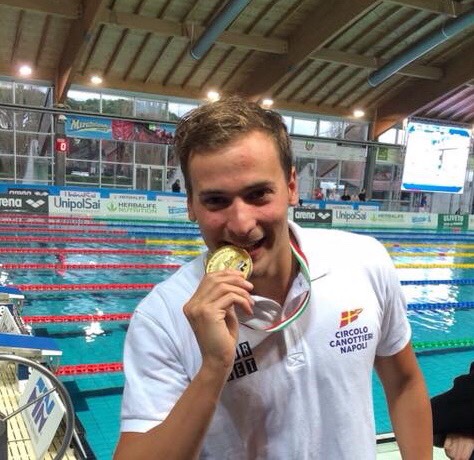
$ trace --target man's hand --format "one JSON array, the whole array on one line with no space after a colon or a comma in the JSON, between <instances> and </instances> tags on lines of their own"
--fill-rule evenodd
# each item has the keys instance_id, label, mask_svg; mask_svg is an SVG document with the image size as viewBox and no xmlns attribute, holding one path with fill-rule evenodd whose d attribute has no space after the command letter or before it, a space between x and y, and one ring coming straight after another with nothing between
<instances>
[{"instance_id":1,"label":"man's hand","mask_svg":"<svg viewBox=\"0 0 474 460\"><path fill-rule=\"evenodd\" d=\"M469 460L474 451L474 435L471 436L458 434L449 434L445 440L444 447L446 455L452 460Z\"/></svg>"},{"instance_id":2,"label":"man's hand","mask_svg":"<svg viewBox=\"0 0 474 460\"><path fill-rule=\"evenodd\" d=\"M206 274L195 293L185 305L183 310L194 332L202 354L204 366L209 366L217 371L230 371L234 362L236 345L238 333L238 321L233 307L240 308L246 313L252 315L254 302L250 295L253 285L245 279L243 274L236 270L225 270Z\"/></svg>"}]
</instances>

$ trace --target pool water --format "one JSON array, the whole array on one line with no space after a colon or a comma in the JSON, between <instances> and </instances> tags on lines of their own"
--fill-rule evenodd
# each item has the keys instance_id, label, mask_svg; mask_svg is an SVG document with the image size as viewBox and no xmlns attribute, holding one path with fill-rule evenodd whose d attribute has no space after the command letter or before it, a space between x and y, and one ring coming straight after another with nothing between
<instances>
[{"instance_id":1,"label":"pool water","mask_svg":"<svg viewBox=\"0 0 474 460\"><path fill-rule=\"evenodd\" d=\"M0 235L0 263L57 263L57 255L44 253L4 254L1 248L89 248L104 249L123 248L138 249L203 250L195 227L173 225L133 225L117 223L96 227L111 230L105 234L87 233L95 227L68 227L68 233L48 232L48 228L37 226L41 232L25 233L2 228ZM88 441L97 459L111 459L119 434L119 413L124 381L123 373L102 373L95 374L61 377L72 397L78 417L85 429ZM107 322L40 324L34 326L35 334L54 338L63 351L61 364L76 364L121 362L127 321ZM474 263L474 258L423 254L427 252L445 253L450 252L467 254L470 250L474 257L474 245L470 248L451 246L449 241L414 240L410 246L409 233L403 232L403 242L394 231L374 234L386 243L395 263L425 264L430 263L450 263L455 265L448 268L398 268L400 280L430 280L470 279L472 270L459 268L457 264ZM119 290L97 291L27 291L24 315L59 315L131 312L148 290ZM162 269L67 270L62 274L50 269L26 270L9 269L9 280L14 284L77 284L156 283L166 278L174 270ZM451 307L437 310L409 311L409 319L413 329L413 342L433 341L440 342L450 339L474 339L474 310ZM451 349L441 347L416 353L426 379L430 395L435 395L451 387L453 378L468 371L469 365L474 359L474 347ZM432 285L407 285L402 287L409 303L464 302L474 298L474 285L436 284ZM190 255L66 254L66 263L167 263L183 263L195 257ZM377 433L392 431L380 382L374 373L374 401ZM47 235L53 238L66 236L104 238L102 243L84 243L57 241L2 241L2 235L16 235L20 238ZM173 238L176 244L144 245L143 238ZM469 243L471 235L458 235L452 241ZM114 242L114 238L130 238L127 244ZM395 247L388 245L401 242ZM124 233L113 233L118 229Z\"/></svg>"}]
</instances>

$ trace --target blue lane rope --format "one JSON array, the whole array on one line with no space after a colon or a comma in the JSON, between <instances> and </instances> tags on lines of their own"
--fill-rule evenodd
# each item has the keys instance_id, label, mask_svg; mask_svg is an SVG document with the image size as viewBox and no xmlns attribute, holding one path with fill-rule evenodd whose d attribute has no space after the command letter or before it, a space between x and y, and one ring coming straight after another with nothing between
<instances>
[{"instance_id":1,"label":"blue lane rope","mask_svg":"<svg viewBox=\"0 0 474 460\"><path fill-rule=\"evenodd\" d=\"M474 278L468 278L466 279L457 279L435 280L407 280L401 281L402 286L405 285L439 285L443 284L452 285L474 285Z\"/></svg>"},{"instance_id":2,"label":"blue lane rope","mask_svg":"<svg viewBox=\"0 0 474 460\"><path fill-rule=\"evenodd\" d=\"M408 303L407 307L409 311L415 311L438 310L446 310L450 309L461 310L465 310L474 308L474 301L465 301L463 302L450 302L428 303Z\"/></svg>"}]
</instances>

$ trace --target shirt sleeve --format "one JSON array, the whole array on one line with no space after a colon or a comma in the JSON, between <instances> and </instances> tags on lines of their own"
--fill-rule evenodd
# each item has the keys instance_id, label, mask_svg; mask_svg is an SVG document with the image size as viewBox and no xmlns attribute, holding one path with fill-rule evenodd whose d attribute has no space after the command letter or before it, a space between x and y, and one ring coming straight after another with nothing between
<instances>
[{"instance_id":1,"label":"shirt sleeve","mask_svg":"<svg viewBox=\"0 0 474 460\"><path fill-rule=\"evenodd\" d=\"M125 382L121 415L121 431L128 432L145 432L159 424L164 420L188 385L190 380L184 369L181 357L182 351L178 349L172 322L167 314L167 309L156 305L160 310L159 321L138 308L135 312L130 323L125 342L124 353L124 362ZM154 295L155 300L160 296Z\"/></svg>"},{"instance_id":2,"label":"shirt sleeve","mask_svg":"<svg viewBox=\"0 0 474 460\"><path fill-rule=\"evenodd\" d=\"M391 356L401 351L408 343L411 337L411 329L407 315L407 303L397 274L396 269L390 256L382 244L377 243L379 247L378 256L380 281L383 287L383 297L381 328L381 336L376 353L379 356Z\"/></svg>"}]
</instances>

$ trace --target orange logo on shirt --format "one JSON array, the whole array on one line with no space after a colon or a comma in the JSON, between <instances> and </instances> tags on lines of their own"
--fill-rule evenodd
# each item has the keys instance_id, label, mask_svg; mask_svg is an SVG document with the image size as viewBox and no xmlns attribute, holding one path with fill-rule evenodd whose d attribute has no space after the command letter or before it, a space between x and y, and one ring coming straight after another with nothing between
<instances>
[{"instance_id":1,"label":"orange logo on shirt","mask_svg":"<svg viewBox=\"0 0 474 460\"><path fill-rule=\"evenodd\" d=\"M363 310L363 308L358 308L358 309L341 312L340 325L339 327L341 328L357 320L360 314Z\"/></svg>"}]
</instances>

